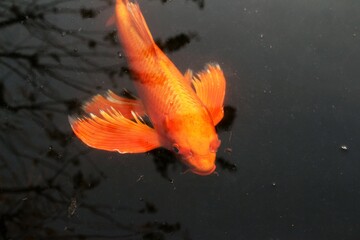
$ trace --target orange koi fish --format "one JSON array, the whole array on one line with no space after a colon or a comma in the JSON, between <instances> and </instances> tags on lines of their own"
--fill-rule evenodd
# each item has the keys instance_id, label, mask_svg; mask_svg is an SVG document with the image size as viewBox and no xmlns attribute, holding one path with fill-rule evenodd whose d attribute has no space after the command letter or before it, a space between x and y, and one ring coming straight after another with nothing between
<instances>
[{"instance_id":1,"label":"orange koi fish","mask_svg":"<svg viewBox=\"0 0 360 240\"><path fill-rule=\"evenodd\" d=\"M106 95L97 95L83 105L83 109L89 116L77 117L69 117L70 124L75 134L87 145L99 149L124 153L139 153L162 147L174 152L189 168L193 172L200 175L210 175L216 168L215 164L216 152L221 143L214 128L224 116L223 105L226 83L223 73L218 64L208 64L204 70L194 76L190 70L183 75L155 43L137 3L133 3L126 0L117 0L116 7L116 20L119 36L134 78L134 83L140 99L130 99L119 96L109 90ZM143 120L144 115L151 120L151 126Z\"/></svg>"}]
</instances>

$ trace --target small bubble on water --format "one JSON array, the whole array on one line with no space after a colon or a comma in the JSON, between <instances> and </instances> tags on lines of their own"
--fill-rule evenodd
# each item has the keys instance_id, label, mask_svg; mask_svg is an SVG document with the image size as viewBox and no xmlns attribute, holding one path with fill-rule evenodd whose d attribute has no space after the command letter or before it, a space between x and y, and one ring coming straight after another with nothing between
<instances>
[{"instance_id":1,"label":"small bubble on water","mask_svg":"<svg viewBox=\"0 0 360 240\"><path fill-rule=\"evenodd\" d=\"M61 33L62 38L63 37L66 36L66 32L64 31L62 32Z\"/></svg>"},{"instance_id":2,"label":"small bubble on water","mask_svg":"<svg viewBox=\"0 0 360 240\"><path fill-rule=\"evenodd\" d=\"M264 34L260 34L260 38L263 39L264 38Z\"/></svg>"},{"instance_id":3,"label":"small bubble on water","mask_svg":"<svg viewBox=\"0 0 360 240\"><path fill-rule=\"evenodd\" d=\"M276 182L272 182L272 186L275 187L276 186Z\"/></svg>"},{"instance_id":4,"label":"small bubble on water","mask_svg":"<svg viewBox=\"0 0 360 240\"><path fill-rule=\"evenodd\" d=\"M138 179L137 178L137 182L142 181L144 179L144 175L140 175Z\"/></svg>"},{"instance_id":5,"label":"small bubble on water","mask_svg":"<svg viewBox=\"0 0 360 240\"><path fill-rule=\"evenodd\" d=\"M230 153L232 153L232 148L228 147L226 149L225 147L225 152Z\"/></svg>"},{"instance_id":6,"label":"small bubble on water","mask_svg":"<svg viewBox=\"0 0 360 240\"><path fill-rule=\"evenodd\" d=\"M118 50L117 55L120 59L121 58L123 57L122 53L119 51Z\"/></svg>"},{"instance_id":7,"label":"small bubble on water","mask_svg":"<svg viewBox=\"0 0 360 240\"><path fill-rule=\"evenodd\" d=\"M348 151L348 146L346 145L342 145L341 144L340 149L344 151Z\"/></svg>"}]
</instances>

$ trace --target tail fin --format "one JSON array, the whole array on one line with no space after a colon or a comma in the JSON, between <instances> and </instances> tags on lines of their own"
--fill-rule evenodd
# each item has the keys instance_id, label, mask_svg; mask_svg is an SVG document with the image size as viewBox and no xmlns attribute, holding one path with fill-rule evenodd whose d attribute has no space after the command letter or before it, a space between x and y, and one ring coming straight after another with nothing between
<instances>
[{"instance_id":1,"label":"tail fin","mask_svg":"<svg viewBox=\"0 0 360 240\"><path fill-rule=\"evenodd\" d=\"M129 2L129 0L117 0L116 7L117 26L118 26L119 37L123 43L125 52L127 53L128 57L135 56L140 56L146 54L156 53L156 46L148 27L137 3Z\"/></svg>"}]
</instances>

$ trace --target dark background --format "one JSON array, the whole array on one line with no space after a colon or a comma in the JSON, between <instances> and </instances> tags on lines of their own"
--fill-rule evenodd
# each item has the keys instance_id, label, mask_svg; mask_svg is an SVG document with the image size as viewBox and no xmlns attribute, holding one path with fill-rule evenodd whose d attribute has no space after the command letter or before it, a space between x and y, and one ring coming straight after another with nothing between
<instances>
[{"instance_id":1,"label":"dark background","mask_svg":"<svg viewBox=\"0 0 360 240\"><path fill-rule=\"evenodd\" d=\"M106 22L113 15L114 2L109 0L1 0L0 6L0 235L2 239L208 239L269 239L308 239L321 240L342 239L351 240L360 239L360 149L360 13L360 2L356 0L289 1L285 0L208 0L138 1L156 41L183 73L189 68L199 72L207 62L218 62L224 70L227 80L226 117L218 129L222 144L218 152L217 175L202 177L189 173L183 174L185 168L170 154L162 149L143 154L123 155L88 148L74 136L68 123L67 116L77 111L82 102L94 95L110 89L120 94L123 88L134 91L122 49L117 40L115 26L106 26Z\"/></svg>"}]
</instances>

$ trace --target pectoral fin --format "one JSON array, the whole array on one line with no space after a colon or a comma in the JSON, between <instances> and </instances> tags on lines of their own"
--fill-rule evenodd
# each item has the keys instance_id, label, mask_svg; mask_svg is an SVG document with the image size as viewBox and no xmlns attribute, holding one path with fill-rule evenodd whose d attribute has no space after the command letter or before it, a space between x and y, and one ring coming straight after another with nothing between
<instances>
[{"instance_id":1,"label":"pectoral fin","mask_svg":"<svg viewBox=\"0 0 360 240\"><path fill-rule=\"evenodd\" d=\"M140 116L133 112L132 111L133 119L132 121L113 108L106 111L100 110L98 115L90 114L90 117L76 118L69 117L70 124L75 134L86 144L94 148L110 151L117 151L121 153L138 153L145 152L162 146L159 141L157 132L143 122Z\"/></svg>"},{"instance_id":2,"label":"pectoral fin","mask_svg":"<svg viewBox=\"0 0 360 240\"><path fill-rule=\"evenodd\" d=\"M100 111L103 110L105 111L112 108L121 113L125 118L132 119L133 117L132 112L136 112L138 115L142 116L146 115L145 111L142 104L140 100L136 99L132 99L118 96L109 89L104 96L99 94L95 96L90 100L84 104L83 109L85 112L99 116L101 116Z\"/></svg>"},{"instance_id":3,"label":"pectoral fin","mask_svg":"<svg viewBox=\"0 0 360 240\"><path fill-rule=\"evenodd\" d=\"M195 89L197 95L208 110L209 111L215 125L217 125L223 117L224 113L223 109L223 105L225 94L226 83L223 72L218 64L208 64L204 70L198 73L196 77L194 77L192 83Z\"/></svg>"}]
</instances>

